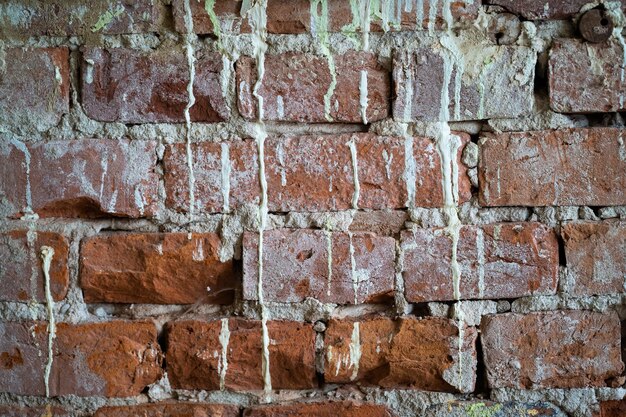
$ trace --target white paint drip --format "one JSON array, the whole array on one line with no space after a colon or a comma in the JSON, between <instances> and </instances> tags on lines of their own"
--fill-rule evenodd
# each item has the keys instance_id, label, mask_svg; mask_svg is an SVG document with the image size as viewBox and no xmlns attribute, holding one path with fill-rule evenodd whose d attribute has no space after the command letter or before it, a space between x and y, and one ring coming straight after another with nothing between
<instances>
[{"instance_id":1,"label":"white paint drip","mask_svg":"<svg viewBox=\"0 0 626 417\"><path fill-rule=\"evenodd\" d=\"M351 338L350 349L350 368L352 369L352 373L350 379L352 381L356 380L358 375L361 355L360 332L360 322L353 322L353 330Z\"/></svg>"},{"instance_id":2,"label":"white paint drip","mask_svg":"<svg viewBox=\"0 0 626 417\"><path fill-rule=\"evenodd\" d=\"M38 217L32 217L37 215L33 214L32 205L32 194L31 189L30 174L31 156L26 144L16 139L12 138L11 143L19 150L23 153L26 173L26 188L25 192L26 202L26 206L24 209L24 215L23 220L29 220Z\"/></svg>"},{"instance_id":3,"label":"white paint drip","mask_svg":"<svg viewBox=\"0 0 626 417\"><path fill-rule=\"evenodd\" d=\"M431 36L434 32L437 14L437 12L438 0L429 0L429 10L428 31Z\"/></svg>"},{"instance_id":4,"label":"white paint drip","mask_svg":"<svg viewBox=\"0 0 626 417\"><path fill-rule=\"evenodd\" d=\"M284 104L283 97L280 95L278 95L276 99L277 112L278 116L279 119L282 120L284 119Z\"/></svg>"},{"instance_id":5,"label":"white paint drip","mask_svg":"<svg viewBox=\"0 0 626 417\"><path fill-rule=\"evenodd\" d=\"M361 117L364 125L368 123L367 117L368 101L368 80L367 78L368 74L367 70L360 70L360 85L359 83L360 100L359 98Z\"/></svg>"},{"instance_id":6,"label":"white paint drip","mask_svg":"<svg viewBox=\"0 0 626 417\"><path fill-rule=\"evenodd\" d=\"M359 278L356 268L355 249L353 243L353 236L352 232L348 232L349 240L349 249L351 269L351 278L353 287L354 297L354 305L358 304L358 300Z\"/></svg>"},{"instance_id":7,"label":"white paint drip","mask_svg":"<svg viewBox=\"0 0 626 417\"><path fill-rule=\"evenodd\" d=\"M48 357L44 374L44 380L46 395L46 397L50 397L49 380L53 362L53 344L56 337L56 324L54 314L54 303L51 292L51 287L50 270L52 259L54 255L54 249L47 246L42 246L41 250L42 266L44 278L44 285L46 302L48 319Z\"/></svg>"},{"instance_id":8,"label":"white paint drip","mask_svg":"<svg viewBox=\"0 0 626 417\"><path fill-rule=\"evenodd\" d=\"M416 189L417 171L413 148L414 148L414 140L412 136L407 133L407 125L403 123L404 149L404 169L403 178L405 182L407 190L407 197L406 206L410 209L415 208Z\"/></svg>"},{"instance_id":9,"label":"white paint drip","mask_svg":"<svg viewBox=\"0 0 626 417\"><path fill-rule=\"evenodd\" d=\"M287 181L285 163L284 146L283 141L280 141L277 146L276 151L280 167L281 182L281 186L285 187L287 185Z\"/></svg>"},{"instance_id":10,"label":"white paint drip","mask_svg":"<svg viewBox=\"0 0 626 417\"><path fill-rule=\"evenodd\" d=\"M407 65L403 70L406 76L406 82L404 87L405 91L405 99L403 113L403 121L408 122L412 119L413 97L414 92L413 79L413 71L411 65Z\"/></svg>"},{"instance_id":11,"label":"white paint drip","mask_svg":"<svg viewBox=\"0 0 626 417\"><path fill-rule=\"evenodd\" d=\"M362 51L369 51L369 43L370 21L370 12L371 0L360 0L360 21L361 25L362 45Z\"/></svg>"},{"instance_id":12,"label":"white paint drip","mask_svg":"<svg viewBox=\"0 0 626 417\"><path fill-rule=\"evenodd\" d=\"M196 245L192 253L192 257L193 261L197 262L201 262L205 260L205 258L203 246L203 240L199 237L196 241Z\"/></svg>"},{"instance_id":13,"label":"white paint drip","mask_svg":"<svg viewBox=\"0 0 626 417\"><path fill-rule=\"evenodd\" d=\"M354 190L352 200L352 209L358 209L358 203L360 195L360 185L358 173L358 164L357 149L355 139L353 136L350 141L345 144L349 146L351 154L353 173Z\"/></svg>"},{"instance_id":14,"label":"white paint drip","mask_svg":"<svg viewBox=\"0 0 626 417\"><path fill-rule=\"evenodd\" d=\"M225 390L225 380L228 367L228 346L230 337L229 324L228 318L221 318L221 330L219 336L219 340L221 347L221 354L218 360L218 371L220 379L220 390Z\"/></svg>"},{"instance_id":15,"label":"white paint drip","mask_svg":"<svg viewBox=\"0 0 626 417\"><path fill-rule=\"evenodd\" d=\"M620 106L618 110L624 110L624 83L626 71L626 43L623 36L622 32L623 28L619 27L614 30L614 35L618 42L619 42L622 49L622 60L620 68L620 81L619 106Z\"/></svg>"},{"instance_id":16,"label":"white paint drip","mask_svg":"<svg viewBox=\"0 0 626 417\"><path fill-rule=\"evenodd\" d=\"M328 0L311 0L310 4L311 28L313 35L318 40L320 49L322 53L326 58L329 69L331 79L327 90L324 96L324 111L326 120L332 123L333 119L331 115L331 101L337 84L336 69L334 58L330 49L329 33Z\"/></svg>"},{"instance_id":17,"label":"white paint drip","mask_svg":"<svg viewBox=\"0 0 626 417\"><path fill-rule=\"evenodd\" d=\"M393 154L388 153L386 149L383 149L382 153L382 157L385 163L385 167L386 177L389 180L391 180L391 167L393 160Z\"/></svg>"},{"instance_id":18,"label":"white paint drip","mask_svg":"<svg viewBox=\"0 0 626 417\"><path fill-rule=\"evenodd\" d=\"M485 281L484 283L485 275L485 261L484 234L482 229L480 227L476 229L476 246L478 269L478 284L479 298L484 298Z\"/></svg>"},{"instance_id":19,"label":"white paint drip","mask_svg":"<svg viewBox=\"0 0 626 417\"><path fill-rule=\"evenodd\" d=\"M332 274L332 265L333 261L332 246L332 231L328 230L324 230L325 234L327 247L327 270L328 268L327 275L327 296L329 297L331 296Z\"/></svg>"},{"instance_id":20,"label":"white paint drip","mask_svg":"<svg viewBox=\"0 0 626 417\"><path fill-rule=\"evenodd\" d=\"M446 28L449 32L452 29L453 25L453 19L451 11L451 0L443 0L442 3L442 15L444 20L446 24Z\"/></svg>"},{"instance_id":21,"label":"white paint drip","mask_svg":"<svg viewBox=\"0 0 626 417\"><path fill-rule=\"evenodd\" d=\"M187 33L185 35L185 46L189 75L189 80L187 86L188 101L184 110L184 115L186 126L186 155L189 174L188 182L189 194L189 221L192 222L193 220L195 205L195 178L193 164L193 156L191 146L191 124L190 109L195 103L195 98L193 88L195 77L195 61L194 50L192 45L193 29L193 23L189 0L183 0L183 5L185 13L184 17L185 29Z\"/></svg>"},{"instance_id":22,"label":"white paint drip","mask_svg":"<svg viewBox=\"0 0 626 417\"><path fill-rule=\"evenodd\" d=\"M223 142L221 145L221 192L223 200L223 209L226 214L230 211L230 204L229 200L230 190L230 182L231 168L229 152L229 145Z\"/></svg>"},{"instance_id":23,"label":"white paint drip","mask_svg":"<svg viewBox=\"0 0 626 417\"><path fill-rule=\"evenodd\" d=\"M626 145L624 140L623 135L620 130L620 134L618 137L619 150L618 152L619 158L622 162L626 162Z\"/></svg>"},{"instance_id":24,"label":"white paint drip","mask_svg":"<svg viewBox=\"0 0 626 417\"><path fill-rule=\"evenodd\" d=\"M257 99L258 116L254 129L254 136L256 140L259 160L259 178L261 189L261 197L259 206L258 273L257 291L261 314L262 340L262 371L265 395L264 401L269 402L272 389L270 369L270 360L269 349L270 339L267 325L268 313L264 303L263 286L263 237L268 212L267 203L268 198L267 187L267 182L265 174L264 147L267 132L263 121L264 117L263 97L258 93L263 80L265 69L264 65L267 48L267 17L266 13L267 7L267 0L256 0L252 6L251 0L243 0L241 12L247 15L249 23L252 28L252 39L257 66L257 80L253 89L253 96Z\"/></svg>"},{"instance_id":25,"label":"white paint drip","mask_svg":"<svg viewBox=\"0 0 626 417\"><path fill-rule=\"evenodd\" d=\"M461 118L460 110L461 98L462 78L465 70L465 63L464 56L452 36L446 36L441 38L440 42L443 47L448 50L454 61L455 77L454 104L454 116L455 120L460 120ZM448 60L451 58L444 54L444 60ZM450 71L453 69L450 65Z\"/></svg>"}]
</instances>

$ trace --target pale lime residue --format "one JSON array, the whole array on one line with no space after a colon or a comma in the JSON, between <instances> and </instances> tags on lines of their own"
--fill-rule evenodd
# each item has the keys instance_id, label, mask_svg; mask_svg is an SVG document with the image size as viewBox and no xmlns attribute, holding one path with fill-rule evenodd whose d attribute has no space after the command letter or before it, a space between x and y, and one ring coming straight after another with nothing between
<instances>
[{"instance_id":1,"label":"pale lime residue","mask_svg":"<svg viewBox=\"0 0 626 417\"><path fill-rule=\"evenodd\" d=\"M54 303L51 292L50 272L51 262L54 255L54 249L47 246L41 246L41 252L42 266L44 277L44 287L48 318L48 357L44 374L44 381L46 394L46 398L50 396L49 380L53 362L53 343L56 336L56 327L54 313Z\"/></svg>"},{"instance_id":2,"label":"pale lime residue","mask_svg":"<svg viewBox=\"0 0 626 417\"><path fill-rule=\"evenodd\" d=\"M217 39L217 43L218 49L222 50L221 39L221 28L219 20L215 12L214 8L216 0L205 0L205 10L207 13L213 27L213 32Z\"/></svg>"},{"instance_id":3,"label":"pale lime residue","mask_svg":"<svg viewBox=\"0 0 626 417\"><path fill-rule=\"evenodd\" d=\"M188 177L189 197L189 221L193 221L195 205L195 178L193 166L193 155L191 145L191 121L190 110L195 103L195 96L193 91L193 87L195 79L195 61L194 50L192 45L193 27L193 22L189 0L183 0L183 4L185 13L184 20L186 33L185 38L185 46L189 75L189 80L187 84L187 89L188 101L184 110L184 115L186 126L186 155L189 178Z\"/></svg>"},{"instance_id":4,"label":"pale lime residue","mask_svg":"<svg viewBox=\"0 0 626 417\"><path fill-rule=\"evenodd\" d=\"M326 58L329 69L331 80L324 98L324 108L325 118L330 122L334 120L330 114L331 108L331 100L337 84L337 78L334 58L330 49L329 34L328 0L311 0L310 5L310 11L312 22L312 30L314 35L317 39L322 53Z\"/></svg>"},{"instance_id":5,"label":"pale lime residue","mask_svg":"<svg viewBox=\"0 0 626 417\"><path fill-rule=\"evenodd\" d=\"M103 29L110 24L113 20L119 16L124 12L124 8L122 5L118 5L114 10L109 10L104 13L100 15L98 21L91 27L91 31L95 33Z\"/></svg>"},{"instance_id":6,"label":"pale lime residue","mask_svg":"<svg viewBox=\"0 0 626 417\"><path fill-rule=\"evenodd\" d=\"M465 411L467 412L468 417L492 417L499 412L502 408L502 404L495 404L491 406L488 406L484 403L473 403L465 407Z\"/></svg>"}]
</instances>

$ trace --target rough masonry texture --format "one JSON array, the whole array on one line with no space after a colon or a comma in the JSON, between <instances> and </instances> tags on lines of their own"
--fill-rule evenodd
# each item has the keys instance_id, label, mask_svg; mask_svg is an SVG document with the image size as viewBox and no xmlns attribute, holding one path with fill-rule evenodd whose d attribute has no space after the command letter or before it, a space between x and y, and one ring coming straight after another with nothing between
<instances>
[{"instance_id":1,"label":"rough masonry texture","mask_svg":"<svg viewBox=\"0 0 626 417\"><path fill-rule=\"evenodd\" d=\"M91 0L4 0L0 6L0 416L94 417L623 417L626 413L626 70L626 0Z\"/></svg>"}]
</instances>

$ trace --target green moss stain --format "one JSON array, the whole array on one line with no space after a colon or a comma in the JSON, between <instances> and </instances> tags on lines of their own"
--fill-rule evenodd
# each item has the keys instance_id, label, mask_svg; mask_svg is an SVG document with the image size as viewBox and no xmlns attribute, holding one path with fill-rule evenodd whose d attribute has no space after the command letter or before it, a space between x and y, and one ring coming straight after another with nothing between
<instances>
[{"instance_id":1,"label":"green moss stain","mask_svg":"<svg viewBox=\"0 0 626 417\"><path fill-rule=\"evenodd\" d=\"M122 5L118 5L114 10L109 10L99 16L98 21L91 27L91 31L95 33L100 31L109 25L112 21L123 13L125 9Z\"/></svg>"},{"instance_id":2,"label":"green moss stain","mask_svg":"<svg viewBox=\"0 0 626 417\"><path fill-rule=\"evenodd\" d=\"M329 122L334 120L330 114L331 110L331 100L337 84L335 63L334 58L330 49L329 35L328 0L310 0L310 10L312 21L312 30L319 43L322 53L326 58L328 64L331 80L324 98L324 107L325 117Z\"/></svg>"},{"instance_id":3,"label":"green moss stain","mask_svg":"<svg viewBox=\"0 0 626 417\"><path fill-rule=\"evenodd\" d=\"M216 0L205 0L205 4L204 8L208 15L210 20L213 27L213 32L217 39L217 43L218 49L222 50L223 48L221 42L221 28L219 20L216 15L214 7L215 7Z\"/></svg>"},{"instance_id":4,"label":"green moss stain","mask_svg":"<svg viewBox=\"0 0 626 417\"><path fill-rule=\"evenodd\" d=\"M468 417L494 417L502 408L502 404L496 404L492 406L488 406L484 403L474 403L464 407Z\"/></svg>"}]
</instances>

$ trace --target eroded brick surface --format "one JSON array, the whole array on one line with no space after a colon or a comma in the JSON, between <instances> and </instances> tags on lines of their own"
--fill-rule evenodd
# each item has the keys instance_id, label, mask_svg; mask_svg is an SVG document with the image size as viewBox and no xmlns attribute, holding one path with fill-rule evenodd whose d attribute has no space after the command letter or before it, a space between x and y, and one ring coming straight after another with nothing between
<instances>
[{"instance_id":1,"label":"eroded brick surface","mask_svg":"<svg viewBox=\"0 0 626 417\"><path fill-rule=\"evenodd\" d=\"M156 172L156 143L151 141L103 140L88 139L27 144L15 140L0 143L0 191L2 195L0 202L0 215L19 217L30 209L42 217L98 217L109 216L132 217L146 217L154 215L156 211L158 180Z\"/></svg>"},{"instance_id":2,"label":"eroded brick surface","mask_svg":"<svg viewBox=\"0 0 626 417\"><path fill-rule=\"evenodd\" d=\"M375 417L391 417L394 415L385 406L365 403L346 401L341 401L333 402L330 401L326 402L298 403L279 405L258 406L249 408L244 411L244 417L330 417L338 416L349 417L358 417L362 416Z\"/></svg>"},{"instance_id":3,"label":"eroded brick surface","mask_svg":"<svg viewBox=\"0 0 626 417\"><path fill-rule=\"evenodd\" d=\"M620 375L624 368L620 348L620 320L615 312L600 313L596 312L571 310L530 313L525 315L512 313L484 317L481 323L482 342L489 385L493 388L501 388L505 387L527 389L558 388L580 388L606 385L608 380Z\"/></svg>"},{"instance_id":4,"label":"eroded brick surface","mask_svg":"<svg viewBox=\"0 0 626 417\"><path fill-rule=\"evenodd\" d=\"M414 318L402 318L395 320L387 318L376 318L357 321L332 319L329 323L325 336L325 381L332 383L346 383L357 382L368 385L372 384L388 388L407 387L430 391L469 392L473 390L475 381L476 361L475 341L478 334L474 328L463 327L461 344L459 340L459 328L456 322L441 318L427 318L419 320ZM459 345L463 350L459 358Z\"/></svg>"},{"instance_id":5,"label":"eroded brick surface","mask_svg":"<svg viewBox=\"0 0 626 417\"><path fill-rule=\"evenodd\" d=\"M51 396L63 395L125 397L138 395L148 385L158 380L162 374L160 349L156 339L157 331L153 323L143 322L111 321L113 322L76 325L58 323L56 327L56 337L53 343L54 360L48 383ZM44 371L47 361L47 346L48 341L47 324L43 322L13 322L0 324L0 390L17 394L36 395L45 395Z\"/></svg>"},{"instance_id":6,"label":"eroded brick surface","mask_svg":"<svg viewBox=\"0 0 626 417\"><path fill-rule=\"evenodd\" d=\"M325 57L307 54L288 53L265 56L265 75L257 93L263 98L263 119L272 121L311 122L315 123L332 121L354 123L363 122L362 111L366 116L366 121L371 122L383 119L388 116L391 93L389 73L378 61L373 53L355 51L334 57L336 84L330 99L326 104L324 97L327 93L332 81L328 61ZM257 101L252 91L258 78L254 60L249 57L241 57L236 64L238 108L244 118L254 121L258 116ZM361 95L367 95L366 107L362 109ZM366 74L367 81L364 85L361 81L362 73Z\"/></svg>"},{"instance_id":7,"label":"eroded brick surface","mask_svg":"<svg viewBox=\"0 0 626 417\"><path fill-rule=\"evenodd\" d=\"M570 113L583 113L612 112L625 110L626 86L619 65L623 62L624 50L621 44L616 40L611 39L607 42L594 44L576 39L561 39L554 41L551 49L549 61L549 82L550 104L552 109L557 112Z\"/></svg>"},{"instance_id":8,"label":"eroded brick surface","mask_svg":"<svg viewBox=\"0 0 626 417\"><path fill-rule=\"evenodd\" d=\"M69 64L69 50L65 47L56 48L37 48L33 49L19 48L5 48L0 57L2 64L0 71L0 124L20 128L30 126L40 131L44 131L56 125L64 114L69 111L70 71Z\"/></svg>"},{"instance_id":9,"label":"eroded brick surface","mask_svg":"<svg viewBox=\"0 0 626 417\"><path fill-rule=\"evenodd\" d=\"M69 244L67 239L61 234L50 232L19 230L14 230L0 234L0 259L2 259L2 266L0 270L0 301L25 301L35 300L39 302L45 301L45 281L42 267L41 248L45 246L52 248L54 253L50 266L50 291L54 301L60 301L65 297L69 284L68 260Z\"/></svg>"},{"instance_id":10,"label":"eroded brick surface","mask_svg":"<svg viewBox=\"0 0 626 417\"><path fill-rule=\"evenodd\" d=\"M172 387L186 389L202 389L209 390L220 389L221 385L230 390L256 390L263 389L262 360L262 333L260 320L234 319L207 322L193 321L169 322L167 332L167 371ZM267 323L271 343L269 345L272 387L276 389L306 389L316 387L317 382L315 375L315 334L311 324L286 321L271 321ZM227 353L224 361L223 348Z\"/></svg>"},{"instance_id":11,"label":"eroded brick surface","mask_svg":"<svg viewBox=\"0 0 626 417\"><path fill-rule=\"evenodd\" d=\"M0 6L0 37L22 37L43 35L56 36L86 35L103 33L108 34L141 33L155 30L159 14L158 8L155 0L149 0L138 2L120 2L114 3L104 0L87 1L83 0L60 0L56 1L42 0L6 0Z\"/></svg>"},{"instance_id":12,"label":"eroded brick surface","mask_svg":"<svg viewBox=\"0 0 626 417\"><path fill-rule=\"evenodd\" d=\"M194 234L190 236L186 233L160 233L138 234L115 233L90 238L82 242L81 255L80 282L85 301L89 303L100 302L126 303L175 304L192 304L198 302L216 304L228 304L232 302L235 290L238 286L239 277L232 260L220 262L221 243L219 236L213 233Z\"/></svg>"},{"instance_id":13,"label":"eroded brick surface","mask_svg":"<svg viewBox=\"0 0 626 417\"><path fill-rule=\"evenodd\" d=\"M194 187L194 212L228 212L241 207L246 204L257 205L260 195L257 146L254 140L237 140L219 143L213 142L194 143L191 147L191 155L193 163ZM166 206L180 212L189 212L189 171L186 144L174 144L166 146L164 158L164 178L166 193Z\"/></svg>"},{"instance_id":14,"label":"eroded brick surface","mask_svg":"<svg viewBox=\"0 0 626 417\"><path fill-rule=\"evenodd\" d=\"M557 285L559 260L557 237L553 230L539 223L508 223L482 226L464 226L460 229L457 247L457 261L460 275L459 286L461 299L475 299L514 298L530 295L555 294ZM414 302L454 300L454 282L452 264L452 238L442 229L417 229L413 231L403 231L401 235L401 247L403 251L405 292L407 300Z\"/></svg>"},{"instance_id":15,"label":"eroded brick surface","mask_svg":"<svg viewBox=\"0 0 626 417\"><path fill-rule=\"evenodd\" d=\"M264 300L282 302L299 302L311 297L321 301L342 304L356 304L389 300L393 296L395 267L395 242L393 238L378 236L371 233L362 233L326 232L319 230L300 230L278 229L263 232L263 288ZM258 233L245 233L243 242L244 284L243 295L244 299L258 299Z\"/></svg>"},{"instance_id":16,"label":"eroded brick surface","mask_svg":"<svg viewBox=\"0 0 626 417\"><path fill-rule=\"evenodd\" d=\"M580 12L581 8L590 2L586 0L526 0L522 1L514 0L485 0L484 3L501 6L508 11L519 15L526 19L533 20L562 19L568 19L573 17ZM622 1L623 6L626 2Z\"/></svg>"},{"instance_id":17,"label":"eroded brick surface","mask_svg":"<svg viewBox=\"0 0 626 417\"><path fill-rule=\"evenodd\" d=\"M625 291L626 267L626 224L622 222L606 221L608 222L574 222L565 225L562 230L565 246L566 264L570 282L566 291L576 295L586 295L619 293Z\"/></svg>"},{"instance_id":18,"label":"eroded brick surface","mask_svg":"<svg viewBox=\"0 0 626 417\"><path fill-rule=\"evenodd\" d=\"M453 24L477 16L480 5L480 0L468 1L438 2L433 13L429 2L398 2L382 3L389 8L385 20L379 6L379 10L374 9L378 3L372 2L370 8L369 30L372 32L425 29L430 27L438 29L446 28L450 19ZM318 11L311 16L311 6L309 0L267 0L267 29L269 33L280 34L293 34L319 31L312 22L317 18L322 17L322 12ZM342 0L328 0L328 26L326 30L346 33L358 38L361 28L361 14L366 2L356 3L358 9L353 13L350 2ZM216 2L212 10L220 21L221 32L232 33L247 33L252 31L247 17L241 18L241 0L223 0ZM190 0L194 32L199 34L216 33L204 2L199 0ZM185 33L183 0L173 0L173 10L176 30Z\"/></svg>"},{"instance_id":19,"label":"eroded brick surface","mask_svg":"<svg viewBox=\"0 0 626 417\"><path fill-rule=\"evenodd\" d=\"M82 104L87 115L95 120L112 122L135 123L184 122L184 109L188 102L187 86L189 82L189 70L186 56L182 48L144 52L123 48L86 48L83 54L81 68ZM229 114L220 84L220 72L222 68L222 61L219 54L198 49L195 53L195 73L193 91L195 98L195 103L190 110L191 120L198 122L217 122L227 119Z\"/></svg>"},{"instance_id":20,"label":"eroded brick surface","mask_svg":"<svg viewBox=\"0 0 626 417\"><path fill-rule=\"evenodd\" d=\"M413 121L439 121L446 120L457 121L496 118L509 118L522 116L531 112L533 104L533 85L536 54L530 48L514 46L483 45L475 47L480 53L467 52L464 46L467 41L461 38L455 41L441 40L442 44L421 48L416 51L396 50L393 56L393 72L395 100L393 106L393 116L395 120L408 122Z\"/></svg>"},{"instance_id":21,"label":"eroded brick surface","mask_svg":"<svg viewBox=\"0 0 626 417\"><path fill-rule=\"evenodd\" d=\"M486 133L482 135L480 146L479 182L480 186L479 198L482 206L529 206L584 205L597 206L626 204L626 163L623 133L623 129L615 128L585 128L496 134Z\"/></svg>"},{"instance_id":22,"label":"eroded brick surface","mask_svg":"<svg viewBox=\"0 0 626 417\"><path fill-rule=\"evenodd\" d=\"M185 417L189 416L200 417L239 417L239 409L236 405L209 404L173 403L165 403L149 404L130 406L104 407L97 410L93 417L142 417L146 416L157 417Z\"/></svg>"}]
</instances>

